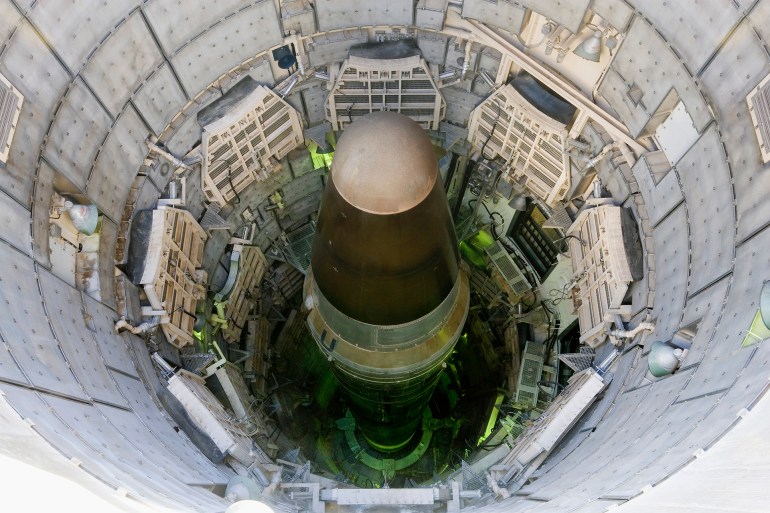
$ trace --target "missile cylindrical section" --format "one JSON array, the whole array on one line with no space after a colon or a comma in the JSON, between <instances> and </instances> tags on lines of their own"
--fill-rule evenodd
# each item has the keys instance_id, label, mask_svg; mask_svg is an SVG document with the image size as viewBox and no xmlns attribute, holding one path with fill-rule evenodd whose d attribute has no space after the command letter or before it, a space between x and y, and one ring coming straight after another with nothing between
<instances>
[{"instance_id":1,"label":"missile cylindrical section","mask_svg":"<svg viewBox=\"0 0 770 513\"><path fill-rule=\"evenodd\" d=\"M384 112L370 114L353 123L341 137L323 198L311 255L311 266L305 281L305 305L309 308L308 325L321 350L327 355L359 428L372 446L383 451L394 451L406 445L416 431L444 364L460 334L468 311L469 293L467 274L460 270L456 239L432 144L424 130L415 122L400 114Z\"/></svg>"}]
</instances>

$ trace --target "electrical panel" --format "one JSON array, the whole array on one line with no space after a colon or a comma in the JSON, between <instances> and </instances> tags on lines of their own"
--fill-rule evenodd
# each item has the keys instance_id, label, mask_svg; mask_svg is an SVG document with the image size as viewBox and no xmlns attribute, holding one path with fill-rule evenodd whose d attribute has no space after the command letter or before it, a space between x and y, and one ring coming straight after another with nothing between
<instances>
[{"instance_id":1,"label":"electrical panel","mask_svg":"<svg viewBox=\"0 0 770 513\"><path fill-rule=\"evenodd\" d=\"M496 241L485 250L495 267L500 273L511 290L514 296L520 297L526 294L531 288L531 286L523 273L519 268L506 250L499 241Z\"/></svg>"},{"instance_id":2,"label":"electrical panel","mask_svg":"<svg viewBox=\"0 0 770 513\"><path fill-rule=\"evenodd\" d=\"M535 407L537 403L539 392L538 382L540 381L544 362L544 347L542 343L527 341L523 355L522 356L516 393L515 402L529 405Z\"/></svg>"}]
</instances>

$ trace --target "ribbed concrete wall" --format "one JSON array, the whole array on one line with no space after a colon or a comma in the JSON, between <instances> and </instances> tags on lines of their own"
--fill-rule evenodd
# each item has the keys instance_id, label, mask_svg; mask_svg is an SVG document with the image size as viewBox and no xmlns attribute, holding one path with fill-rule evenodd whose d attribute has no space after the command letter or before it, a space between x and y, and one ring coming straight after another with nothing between
<instances>
[{"instance_id":1,"label":"ribbed concrete wall","mask_svg":"<svg viewBox=\"0 0 770 513\"><path fill-rule=\"evenodd\" d=\"M9 404L65 457L80 460L82 469L107 484L148 501L211 511L224 503L195 485L226 481L226 474L208 462L162 414L150 392L155 376L139 339L112 333L114 299L107 292L103 304L87 298L51 274L47 248L48 201L55 180L87 195L104 212L106 233L116 233L131 186L138 186L145 203L156 199L167 178L150 168L146 178L134 182L146 153L145 138L159 135L173 152L185 153L199 137L194 112L221 93L209 85L230 71L220 82L225 89L239 71L271 85L277 78L263 52L281 40L281 25L349 30L320 35L309 54L312 65L342 60L349 46L367 37L356 27L367 24L412 24L415 14L411 2L316 2L316 16L278 20L274 2L149 1L145 2L45 1L0 0L0 71L26 98L8 164L0 169L0 292L6 311L0 318L0 388ZM624 174L617 197L637 212L647 253L644 283L652 293L634 299L635 311L641 316L649 306L658 326L654 337L664 339L683 326L700 320L700 326L683 371L653 385L641 383L647 365L643 347L630 351L622 359L609 390L522 493L527 495L482 508L487 511L600 511L634 497L691 462L697 449L708 449L739 421L738 412L751 407L767 386L768 350L765 344L741 349L741 342L757 309L760 289L770 270L770 177L761 160L744 96L770 71L768 56L770 0L724 2L565 0L558 2L522 2L570 26L592 9L627 34L596 90L596 100L608 104L633 135L639 134L672 90L681 98L700 136L666 176L654 178L645 158ZM435 62L458 58L452 45L427 34L420 40L424 53ZM319 97L307 95L307 116L322 116ZM640 104L631 103L626 92L633 83L643 92ZM449 116L460 117L471 107L450 101ZM103 254L114 254L115 237L105 236ZM429 27L437 21L417 11L417 22Z\"/></svg>"}]
</instances>

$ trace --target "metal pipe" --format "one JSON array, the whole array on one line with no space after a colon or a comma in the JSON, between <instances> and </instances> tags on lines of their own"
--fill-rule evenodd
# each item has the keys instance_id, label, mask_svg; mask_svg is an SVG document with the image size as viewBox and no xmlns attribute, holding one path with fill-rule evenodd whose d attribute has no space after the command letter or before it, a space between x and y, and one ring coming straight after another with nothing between
<instances>
[{"instance_id":1,"label":"metal pipe","mask_svg":"<svg viewBox=\"0 0 770 513\"><path fill-rule=\"evenodd\" d=\"M220 302L230 294L235 284L238 275L239 261L240 259L242 246L235 244L230 256L230 264L228 272L228 276L224 285L220 291L214 296L214 302Z\"/></svg>"},{"instance_id":2,"label":"metal pipe","mask_svg":"<svg viewBox=\"0 0 770 513\"><path fill-rule=\"evenodd\" d=\"M602 188L602 184L601 181L598 176L595 178L594 185L594 189L593 194L595 198L600 198L602 197L601 192Z\"/></svg>"},{"instance_id":3,"label":"metal pipe","mask_svg":"<svg viewBox=\"0 0 770 513\"><path fill-rule=\"evenodd\" d=\"M263 487L267 487L270 483L270 481L263 470L258 464L255 463L248 468L248 469L251 474L256 478Z\"/></svg>"},{"instance_id":4,"label":"metal pipe","mask_svg":"<svg viewBox=\"0 0 770 513\"><path fill-rule=\"evenodd\" d=\"M299 79L297 75L296 75L291 78L291 79L287 85L283 88L279 94L280 97L283 98L290 93L297 83Z\"/></svg>"},{"instance_id":5,"label":"metal pipe","mask_svg":"<svg viewBox=\"0 0 770 513\"><path fill-rule=\"evenodd\" d=\"M617 358L621 353L618 349L614 349L598 366L595 366L595 369L599 375L603 376Z\"/></svg>"},{"instance_id":6,"label":"metal pipe","mask_svg":"<svg viewBox=\"0 0 770 513\"><path fill-rule=\"evenodd\" d=\"M479 73L480 76L489 87L493 89L497 86L496 85L494 81L489 75L486 70L481 70Z\"/></svg>"},{"instance_id":7,"label":"metal pipe","mask_svg":"<svg viewBox=\"0 0 770 513\"><path fill-rule=\"evenodd\" d=\"M622 142L618 141L616 146L620 151L625 159L629 167L633 167L637 160L628 146L628 145Z\"/></svg>"},{"instance_id":8,"label":"metal pipe","mask_svg":"<svg viewBox=\"0 0 770 513\"><path fill-rule=\"evenodd\" d=\"M268 495L273 493L278 487L281 482L281 472L280 470L273 473L272 478L269 485L263 490L263 494L267 494Z\"/></svg>"},{"instance_id":9,"label":"metal pipe","mask_svg":"<svg viewBox=\"0 0 770 513\"><path fill-rule=\"evenodd\" d=\"M470 57L472 46L472 40L468 38L465 42L465 51L464 58L462 66L461 74L461 78L463 81L466 77L466 74L470 64Z\"/></svg>"},{"instance_id":10,"label":"metal pipe","mask_svg":"<svg viewBox=\"0 0 770 513\"><path fill-rule=\"evenodd\" d=\"M646 331L653 332L655 328L655 324L651 322L642 322L634 328L630 330L624 330L620 329L612 330L608 333L612 336L619 338L633 338L642 331Z\"/></svg>"},{"instance_id":11,"label":"metal pipe","mask_svg":"<svg viewBox=\"0 0 770 513\"><path fill-rule=\"evenodd\" d=\"M497 496L502 498L506 498L510 497L510 492L504 487L500 486L498 482L492 477L491 473L487 472L486 477L488 485L492 491Z\"/></svg>"},{"instance_id":12,"label":"metal pipe","mask_svg":"<svg viewBox=\"0 0 770 513\"><path fill-rule=\"evenodd\" d=\"M169 183L169 199L176 199L177 197L177 184L175 180L171 180Z\"/></svg>"},{"instance_id":13,"label":"metal pipe","mask_svg":"<svg viewBox=\"0 0 770 513\"><path fill-rule=\"evenodd\" d=\"M151 353L151 357L156 365L157 365L167 378L174 375L174 370L157 352Z\"/></svg>"},{"instance_id":14,"label":"metal pipe","mask_svg":"<svg viewBox=\"0 0 770 513\"><path fill-rule=\"evenodd\" d=\"M518 48L492 29L474 20L467 18L462 18L460 14L449 8L445 25L440 32L465 39L472 31L475 40L492 47L504 54L509 54L517 64L575 106L590 113L591 117L600 124L614 137L628 144L632 150L640 154L648 151L629 135L626 128L616 119L596 105L573 85L564 80L557 77L542 64ZM465 26L471 27L473 31L467 30Z\"/></svg>"},{"instance_id":15,"label":"metal pipe","mask_svg":"<svg viewBox=\"0 0 770 513\"><path fill-rule=\"evenodd\" d=\"M438 77L441 81L445 81L452 78L456 76L456 70L454 69L449 69L451 70L446 70L442 72L438 75Z\"/></svg>"},{"instance_id":16,"label":"metal pipe","mask_svg":"<svg viewBox=\"0 0 770 513\"><path fill-rule=\"evenodd\" d=\"M115 323L114 328L116 332L120 332L123 329L135 334L139 334L146 333L156 328L161 324L161 316L153 316L150 320L135 326L128 322L125 317L122 317Z\"/></svg>"},{"instance_id":17,"label":"metal pipe","mask_svg":"<svg viewBox=\"0 0 770 513\"><path fill-rule=\"evenodd\" d=\"M582 174L594 167L597 164L615 147L616 143L612 142L604 146L600 152L596 155L588 160L586 164L580 172Z\"/></svg>"},{"instance_id":18,"label":"metal pipe","mask_svg":"<svg viewBox=\"0 0 770 513\"><path fill-rule=\"evenodd\" d=\"M156 143L149 139L147 139L146 142L150 151L150 152L159 154L174 164L175 166L183 168L187 170L192 168L183 161L157 145Z\"/></svg>"}]
</instances>

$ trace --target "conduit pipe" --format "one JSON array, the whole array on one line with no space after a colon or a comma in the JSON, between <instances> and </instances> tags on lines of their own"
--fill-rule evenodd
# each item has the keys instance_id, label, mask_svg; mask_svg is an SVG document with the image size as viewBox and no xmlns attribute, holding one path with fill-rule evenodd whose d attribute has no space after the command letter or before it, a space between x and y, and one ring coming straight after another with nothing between
<instances>
[{"instance_id":1,"label":"conduit pipe","mask_svg":"<svg viewBox=\"0 0 770 513\"><path fill-rule=\"evenodd\" d=\"M475 20L462 18L460 14L452 9L448 9L445 27L439 32L464 39L469 39L469 33L478 42L493 47L505 55L510 55L516 64L577 107L588 112L592 118L606 129L613 137L626 143L634 152L641 154L647 151L644 147L629 135L626 127L620 122L591 101L580 91L568 82L557 77L541 63L521 50L494 30Z\"/></svg>"}]
</instances>

